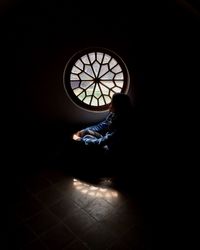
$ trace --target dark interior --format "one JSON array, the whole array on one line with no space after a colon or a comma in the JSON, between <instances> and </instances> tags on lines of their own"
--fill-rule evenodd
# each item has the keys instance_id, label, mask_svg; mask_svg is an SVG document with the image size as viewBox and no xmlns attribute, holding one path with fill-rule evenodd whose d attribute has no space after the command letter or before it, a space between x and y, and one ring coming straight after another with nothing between
<instances>
[{"instance_id":1,"label":"dark interior","mask_svg":"<svg viewBox=\"0 0 200 250\"><path fill-rule=\"evenodd\" d=\"M199 5L197 1L180 0L173 4L168 2L157 4L147 1L98 2L82 1L8 1L2 1L0 6L6 33L7 43L12 54L12 70L10 88L12 92L11 119L9 150L12 163L8 170L10 184L8 217L9 249L54 249L58 250L71 249L153 249L154 230L157 215L163 220L158 203L161 188L167 173L170 149L165 146L174 130L177 117L187 105L181 100L186 97L182 93L191 94L198 66L194 63L198 58ZM100 121L105 117L106 113L96 113L79 109L67 96L63 86L63 73L66 63L75 52L88 47L104 47L117 53L127 65L130 75L130 95L134 107L132 116L133 126L131 131L125 131L131 134L128 151L115 157L111 163L101 161L88 159L82 161L83 153L75 150L71 136L77 130ZM104 203L111 204L111 213L114 217L113 222L110 216L98 217L98 200L88 200L88 205L83 204L70 196L71 185L73 177L91 185L99 185L103 178L108 178L114 188L126 198L124 204L131 204L127 209L114 212L115 206L104 199ZM67 200L66 208L68 215L60 213L59 206L63 200L63 179L68 185L67 193L71 198ZM83 213L92 221L92 225L77 231L81 222ZM69 220L76 217L76 224ZM91 203L96 207L93 211ZM120 219L120 225L115 224Z\"/></svg>"}]
</instances>

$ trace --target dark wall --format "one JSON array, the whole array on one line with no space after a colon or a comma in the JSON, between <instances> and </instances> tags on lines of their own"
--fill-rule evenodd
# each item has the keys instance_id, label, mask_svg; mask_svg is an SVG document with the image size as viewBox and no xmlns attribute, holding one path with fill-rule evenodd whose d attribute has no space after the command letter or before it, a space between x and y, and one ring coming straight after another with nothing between
<instances>
[{"instance_id":1,"label":"dark wall","mask_svg":"<svg viewBox=\"0 0 200 250\"><path fill-rule=\"evenodd\" d=\"M65 65L72 55L79 50L92 46L98 46L110 49L117 53L125 62L130 72L131 85L129 93L134 103L140 105L143 94L145 71L145 67L148 50L146 42L148 38L146 32L149 26L146 17L146 8L141 5L134 5L129 9L130 5L123 4L119 5L115 3L108 5L102 2L97 6L88 2L72 3L41 1L13 1L13 3L4 8L4 14L9 40L13 54L13 65L15 72L12 84L14 95L15 125L20 134L19 139L32 140L36 138L40 140L44 137L43 141L50 138L54 141L54 137L59 137L58 133L66 129L66 134L69 129L73 130L73 125L95 122L105 117L106 112L99 114L78 109L69 99L65 92L63 85L63 73Z\"/></svg>"},{"instance_id":2,"label":"dark wall","mask_svg":"<svg viewBox=\"0 0 200 250\"><path fill-rule=\"evenodd\" d=\"M197 2L193 1L188 5L188 1L177 1L174 5L167 3L154 4L147 1L130 1L114 2L102 1L98 2L82 1L78 3L74 1L16 1L2 1L1 8L1 13L5 24L9 47L12 55L12 66L13 70L11 86L13 94L13 119L16 142L21 141L24 148L28 151L48 145L52 147L56 140L64 135L65 131L69 134L79 125L97 121L105 117L105 113L97 114L80 110L68 99L63 87L63 71L66 63L73 54L79 50L91 46L98 46L110 49L120 55L125 62L129 70L131 79L131 90L130 94L134 103L135 111L133 118L138 122L137 132L141 136L149 155L153 155L150 149L152 142L157 142L165 136L161 128L166 122L170 123L169 112L169 106L173 106L171 95L178 87L180 80L186 77L182 74L191 58L190 51L194 54L197 46L197 30L199 22L199 15ZM174 76L176 70L178 74L178 82ZM189 44L185 41L189 36ZM188 60L183 56L187 56Z\"/></svg>"},{"instance_id":3,"label":"dark wall","mask_svg":"<svg viewBox=\"0 0 200 250\"><path fill-rule=\"evenodd\" d=\"M17 112L25 118L35 119L55 120L59 120L68 122L72 121L79 122L84 119L88 122L93 120L102 118L105 114L96 114L88 112L81 117L83 111L74 106L68 98L63 87L63 72L65 65L71 56L79 50L91 46L99 46L111 49L118 53L126 63L130 71L132 88L137 85L137 71L136 67L139 67L137 61L142 61L141 57L144 49L143 44L144 35L140 35L145 31L140 31L136 25L140 22L142 17L138 15L138 19L128 15L128 9L123 10L118 7L113 9L112 7L95 9L88 4L80 4L80 8L76 9L76 4L71 4L59 5L46 3L42 4L27 4L23 3L12 10L12 37L16 52L16 74L18 81L16 92L17 96L16 106Z\"/></svg>"}]
</instances>

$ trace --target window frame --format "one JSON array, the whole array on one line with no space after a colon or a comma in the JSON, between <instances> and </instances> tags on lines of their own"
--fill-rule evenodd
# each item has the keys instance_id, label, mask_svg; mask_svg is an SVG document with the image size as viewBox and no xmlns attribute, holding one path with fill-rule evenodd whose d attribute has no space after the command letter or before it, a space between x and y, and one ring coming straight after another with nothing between
<instances>
[{"instance_id":1,"label":"window frame","mask_svg":"<svg viewBox=\"0 0 200 250\"><path fill-rule=\"evenodd\" d=\"M113 51L112 50L100 47L91 47L89 48L83 49L75 53L68 61L65 66L63 74L63 82L65 91L73 103L80 108L84 108L83 109L88 111L103 112L108 111L110 103L104 104L106 105L97 106L93 106L89 104L84 103L82 100L80 100L74 92L71 86L71 82L70 75L71 77L71 72L76 62L85 55L87 55L91 53L102 53L111 56L111 58L109 61L113 59L117 61L118 65L120 65L121 68L123 73L123 85L121 89L121 93L127 93L129 89L130 81L130 77L128 69L125 63L119 55Z\"/></svg>"}]
</instances>

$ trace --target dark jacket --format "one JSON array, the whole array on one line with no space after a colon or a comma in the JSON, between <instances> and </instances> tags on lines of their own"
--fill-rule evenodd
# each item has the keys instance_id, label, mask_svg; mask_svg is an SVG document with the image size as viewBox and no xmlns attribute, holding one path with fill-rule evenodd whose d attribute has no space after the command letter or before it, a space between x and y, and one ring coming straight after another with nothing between
<instances>
[{"instance_id":1,"label":"dark jacket","mask_svg":"<svg viewBox=\"0 0 200 250\"><path fill-rule=\"evenodd\" d=\"M101 147L110 152L118 150L124 146L126 136L126 132L128 132L128 128L127 117L120 117L114 113L110 112L105 119L101 122L95 125L87 127L87 128L83 130L88 133L82 139L82 143L83 141L85 145L93 145Z\"/></svg>"}]
</instances>

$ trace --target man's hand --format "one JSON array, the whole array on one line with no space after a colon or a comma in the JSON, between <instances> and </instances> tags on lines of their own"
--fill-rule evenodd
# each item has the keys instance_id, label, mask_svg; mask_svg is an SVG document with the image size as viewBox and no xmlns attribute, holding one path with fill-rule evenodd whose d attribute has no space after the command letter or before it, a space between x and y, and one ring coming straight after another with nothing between
<instances>
[{"instance_id":1,"label":"man's hand","mask_svg":"<svg viewBox=\"0 0 200 250\"><path fill-rule=\"evenodd\" d=\"M82 137L86 135L86 131L82 130L78 131L76 134L77 136L82 138Z\"/></svg>"},{"instance_id":2,"label":"man's hand","mask_svg":"<svg viewBox=\"0 0 200 250\"><path fill-rule=\"evenodd\" d=\"M76 135L78 134L73 134L73 138L72 136L73 140L80 141L81 139L82 138Z\"/></svg>"}]
</instances>

